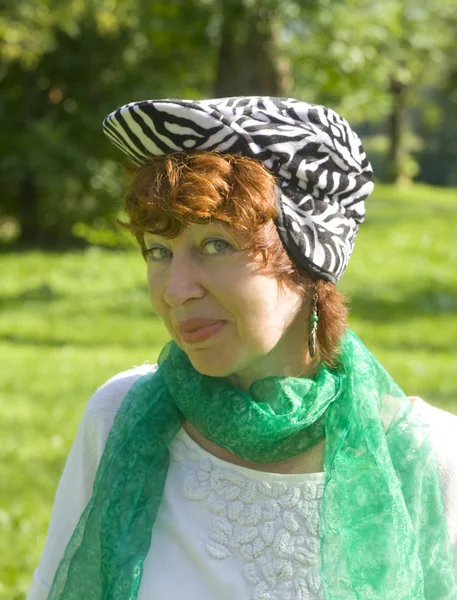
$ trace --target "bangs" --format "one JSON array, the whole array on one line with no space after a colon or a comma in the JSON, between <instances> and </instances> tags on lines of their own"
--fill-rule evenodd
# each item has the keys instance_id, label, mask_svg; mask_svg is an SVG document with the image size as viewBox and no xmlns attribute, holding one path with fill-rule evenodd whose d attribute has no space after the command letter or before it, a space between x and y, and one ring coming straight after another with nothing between
<instances>
[{"instance_id":1,"label":"bangs","mask_svg":"<svg viewBox=\"0 0 457 600\"><path fill-rule=\"evenodd\" d=\"M125 209L130 222L123 224L134 234L141 246L144 233L148 232L171 238L176 237L190 223L206 223L216 220L226 223L239 232L255 234L267 223L277 216L275 180L262 164L247 158L213 153L200 153L188 154L180 152L153 159L131 173L132 177L125 199Z\"/></svg>"}]
</instances>

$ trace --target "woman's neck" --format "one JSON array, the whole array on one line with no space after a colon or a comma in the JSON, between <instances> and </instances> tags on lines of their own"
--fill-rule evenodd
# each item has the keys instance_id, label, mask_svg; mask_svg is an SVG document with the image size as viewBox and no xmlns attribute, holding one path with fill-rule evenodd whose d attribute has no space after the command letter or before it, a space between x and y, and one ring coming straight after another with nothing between
<instances>
[{"instance_id":1,"label":"woman's neck","mask_svg":"<svg viewBox=\"0 0 457 600\"><path fill-rule=\"evenodd\" d=\"M326 439L322 440L312 448L303 453L291 458L273 463L256 463L244 460L226 449L209 440L202 434L187 420L182 426L191 439L207 452L220 459L228 463L263 472L285 474L299 474L320 473L324 471L324 461L325 447Z\"/></svg>"},{"instance_id":2,"label":"woman's neck","mask_svg":"<svg viewBox=\"0 0 457 600\"><path fill-rule=\"evenodd\" d=\"M254 381L270 377L298 377L296 378L312 377L317 370L318 362L310 358L306 347L297 345L297 350L292 353L281 353L281 349L275 348L275 351L253 363L247 368L227 376L227 379L235 386L245 392L249 393L251 385Z\"/></svg>"}]
</instances>

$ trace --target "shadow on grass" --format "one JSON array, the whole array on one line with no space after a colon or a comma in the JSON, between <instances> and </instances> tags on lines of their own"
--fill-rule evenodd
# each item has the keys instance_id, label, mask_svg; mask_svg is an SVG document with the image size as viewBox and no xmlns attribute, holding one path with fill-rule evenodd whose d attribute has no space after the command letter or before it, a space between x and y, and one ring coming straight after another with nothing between
<instances>
[{"instance_id":1,"label":"shadow on grass","mask_svg":"<svg viewBox=\"0 0 457 600\"><path fill-rule=\"evenodd\" d=\"M395 352L415 352L422 351L430 353L440 353L449 354L457 351L457 340L447 343L437 339L428 338L426 341L415 342L411 340L396 340L390 343L389 342L385 343L384 340L377 345L384 350Z\"/></svg>"},{"instance_id":2,"label":"shadow on grass","mask_svg":"<svg viewBox=\"0 0 457 600\"><path fill-rule=\"evenodd\" d=\"M56 302L68 302L72 308L67 311L67 318L83 313L89 313L92 309L91 304L94 303L94 311L117 315L133 315L141 317L145 316L149 317L158 318L150 306L147 291L143 285L134 286L123 290L110 290L104 293L92 294L88 292L84 298L84 305L81 304L81 296L56 292L52 287L47 284L26 289L14 295L0 295L0 309L8 309L16 307L23 309L29 305L49 305ZM100 307L96 305L101 300L108 303Z\"/></svg>"},{"instance_id":3,"label":"shadow on grass","mask_svg":"<svg viewBox=\"0 0 457 600\"><path fill-rule=\"evenodd\" d=\"M7 308L18 304L25 303L30 301L33 302L48 303L65 298L65 296L54 291L51 286L45 284L26 289L15 295L9 296L0 296L0 308Z\"/></svg>"},{"instance_id":4,"label":"shadow on grass","mask_svg":"<svg viewBox=\"0 0 457 600\"><path fill-rule=\"evenodd\" d=\"M384 227L390 225L397 227L405 224L418 226L423 219L438 218L442 219L448 217L454 219L457 213L456 207L448 202L431 202L407 203L389 198L377 198L375 204L368 211L363 225L364 231L367 227Z\"/></svg>"},{"instance_id":5,"label":"shadow on grass","mask_svg":"<svg viewBox=\"0 0 457 600\"><path fill-rule=\"evenodd\" d=\"M409 294L404 294L397 298L388 298L379 296L370 291L349 295L351 314L358 318L376 323L381 322L394 322L412 319L423 316L452 314L457 312L457 289L451 287L447 288L432 288L428 287L421 290L415 290Z\"/></svg>"}]
</instances>

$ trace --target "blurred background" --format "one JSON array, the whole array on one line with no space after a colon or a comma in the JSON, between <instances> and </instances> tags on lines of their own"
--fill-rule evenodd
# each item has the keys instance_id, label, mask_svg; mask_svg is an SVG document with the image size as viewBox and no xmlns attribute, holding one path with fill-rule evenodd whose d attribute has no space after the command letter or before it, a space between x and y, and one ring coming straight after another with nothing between
<instances>
[{"instance_id":1,"label":"blurred background","mask_svg":"<svg viewBox=\"0 0 457 600\"><path fill-rule=\"evenodd\" d=\"M197 98L255 94L293 97L330 106L347 119L361 137L376 175L376 190L367 202L367 221L361 228L355 252L340 287L351 297L350 324L409 395L420 395L428 402L457 415L457 48L457 0L323 0L312 2L281 0L3 0L0 5L0 564L0 600L23 600L42 550L56 486L86 402L95 389L115 373L156 358L168 336L148 305L144 263L133 243L114 223L121 213L124 182L119 164L123 158L101 133L102 118L123 103L150 98Z\"/></svg>"}]
</instances>

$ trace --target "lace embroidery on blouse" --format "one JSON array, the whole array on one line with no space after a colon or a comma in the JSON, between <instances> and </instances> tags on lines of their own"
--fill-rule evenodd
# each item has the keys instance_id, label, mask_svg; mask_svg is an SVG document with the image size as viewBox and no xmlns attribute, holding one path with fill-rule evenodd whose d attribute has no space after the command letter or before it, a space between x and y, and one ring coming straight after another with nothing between
<instances>
[{"instance_id":1,"label":"lace embroidery on blouse","mask_svg":"<svg viewBox=\"0 0 457 600\"><path fill-rule=\"evenodd\" d=\"M324 484L311 481L285 483L281 481L266 481L251 479L230 468L223 468L208 458L201 458L198 451L177 437L170 448L172 460L179 461L186 459L198 464L198 471L186 477L183 484L183 496L190 501L202 502L214 516L205 550L212 558L223 560L234 555L244 563L243 574L252 591L251 600L293 600L324 599L322 583L319 572L320 564L320 549L319 514Z\"/></svg>"}]
</instances>

